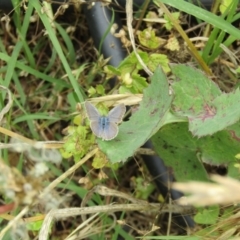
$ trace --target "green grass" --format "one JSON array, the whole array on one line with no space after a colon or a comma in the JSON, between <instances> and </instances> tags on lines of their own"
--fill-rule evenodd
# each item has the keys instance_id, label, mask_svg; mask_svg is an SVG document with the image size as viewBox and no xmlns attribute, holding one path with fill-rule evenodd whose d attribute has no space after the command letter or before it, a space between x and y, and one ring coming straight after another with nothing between
<instances>
[{"instance_id":1,"label":"green grass","mask_svg":"<svg viewBox=\"0 0 240 240\"><path fill-rule=\"evenodd\" d=\"M0 42L0 85L10 89L13 99L12 107L4 117L0 127L2 148L0 162L1 172L0 176L2 201L3 206L15 202L17 207L8 215L0 215L0 237L18 239L12 230L4 232L8 223L22 211L26 211L24 222L30 219L33 225L19 229L20 233L30 234L32 239L38 235L46 212L53 208L65 208L80 207L81 201L85 198L85 207L90 207L109 205L109 214L100 214L85 226L89 239L118 239L119 234L126 239L135 239L140 236L151 239L207 239L208 229L218 229L213 237L220 237L221 233L234 227L230 224L224 229L220 223L234 214L235 209L223 208L222 213L214 217L214 224L198 225L201 231L193 233L189 236L172 236L179 230L176 226L170 232L170 236L166 236L167 228L151 231L157 221L159 212L149 214L144 212L139 215L133 211L132 215L124 211L116 213L117 219L111 215L111 207L118 203L127 204L131 202L131 197L144 196L144 199L159 202L160 198L145 186L151 177L136 155L137 164L133 166L127 163L118 163L114 165L107 163L105 155L97 150L95 138L89 130L83 106L77 108L78 103L82 103L89 97L103 97L112 93L107 81L113 76L117 76L119 80L115 88L121 93L142 94L152 83L143 71L135 55L131 54L117 67L110 67L102 56L95 50L90 36L84 37L89 32L84 25L82 13L63 22L61 16L56 19L49 4L41 5L39 1L30 1L24 10L16 2L14 14L5 16L11 20L9 24L3 21ZM173 102L179 109L167 107L172 112L167 115L164 123L149 127L149 132L158 131L155 136L158 148L156 152L162 154L175 173L177 180L186 180L190 175L190 180L202 176L206 179L206 173L201 160L206 157L200 148L205 149L209 155L215 153L213 160L219 165L225 155L234 160L229 165L229 176L240 178L237 166L238 161L234 157L236 145L233 151L228 141L231 135L227 135L228 127L237 134L240 128L237 121L235 126L229 126L223 121L218 125L223 126L224 130L209 136L198 139L193 137L187 126L190 113L175 99L181 99L184 106L196 88L200 91L204 83L208 86L210 80L202 76L198 78L193 70L173 74L173 69L168 68L170 63L196 64L196 60L189 53L187 61L178 58L185 47L181 41L182 35L177 33L173 24L168 24L173 28L168 31L163 24L152 23L150 31L143 20L136 36L139 52L145 63L153 72L160 61L175 94ZM162 0L161 2L197 18L199 22L205 22L211 30L208 36L208 41L202 48L197 50L200 59L214 74L219 90L224 91L234 100L238 97L230 94L239 84L239 70L223 52L222 43L227 48L232 50L236 41L240 35L240 30L232 24L240 15L237 11L238 1L233 1L226 12L218 16L182 0ZM86 220L79 216L60 218L57 224L52 225L50 239L63 239ZM182 48L175 52L165 48L169 40L174 36ZM219 59L225 59L230 65L219 64L219 68L224 66L231 72L217 72L215 67ZM188 80L188 87L175 86L174 81L175 76ZM33 175L33 171L43 171L44 167L38 164L47 160L48 172L39 176ZM99 183L108 186L108 191L101 194L93 190ZM0 109L4 108L9 99L3 90L0 99ZM158 142L169 141L169 149L177 142L172 155ZM115 145L110 142L99 143L99 147L104 145L107 153ZM112 151L114 159L118 159L114 154L123 151L121 143L115 142L117 151ZM57 163L53 162L60 157L60 153L72 156ZM129 119L132 129L143 122ZM147 33L151 33L147 46L142 44ZM109 105L99 104L98 107L107 112ZM12 138L19 140L10 150L9 148ZM196 159L198 175L191 170ZM131 152L138 152L133 145L127 144ZM43 199L37 199L46 189L48 190ZM125 223L133 233L128 233L123 227ZM206 94L204 99L205 103L213 97ZM166 44L159 44L161 37L165 37ZM169 93L160 88L161 97ZM59 145L63 147L62 140L66 143L59 153ZM145 137L132 134L139 140ZM126 96L125 103L131 105L130 101ZM208 28L204 26L198 34L203 32ZM178 159L184 169L177 166ZM232 115L230 120L237 117L237 113ZM204 215L212 214L207 209ZM79 167L70 172L75 165ZM108 31L113 22L112 17ZM105 39L103 35L100 46ZM180 108L185 112L183 117ZM81 160L85 160L83 164L79 164ZM52 190L47 188L53 184ZM87 230L89 223L92 228ZM68 131L62 131L68 126ZM83 158L93 153L89 158ZM89 213L86 219L91 219ZM161 1L155 0L156 5ZM159 129L163 124L168 125ZM184 160L188 162L184 167ZM190 77L187 72L193 73ZM221 144L228 145L223 148ZM192 175L187 174L188 169ZM192 90L188 94L187 89ZM130 53L132 48L128 47ZM150 14L148 9L146 14ZM38 219L39 214L42 219ZM221 137L222 141L217 140Z\"/></svg>"}]
</instances>

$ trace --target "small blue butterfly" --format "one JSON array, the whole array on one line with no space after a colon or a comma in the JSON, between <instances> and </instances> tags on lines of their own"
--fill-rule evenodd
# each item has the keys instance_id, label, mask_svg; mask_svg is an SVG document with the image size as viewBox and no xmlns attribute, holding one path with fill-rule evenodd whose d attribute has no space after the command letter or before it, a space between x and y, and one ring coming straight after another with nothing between
<instances>
[{"instance_id":1,"label":"small blue butterfly","mask_svg":"<svg viewBox=\"0 0 240 240\"><path fill-rule=\"evenodd\" d=\"M88 117L90 121L90 126L93 133L98 137L103 139L104 140L111 140L117 136L118 132L118 128L117 124L121 122L124 115L126 111L126 108L124 104L120 104L115 107L109 112L107 116L101 116L98 110L89 102L85 102L85 106Z\"/></svg>"}]
</instances>

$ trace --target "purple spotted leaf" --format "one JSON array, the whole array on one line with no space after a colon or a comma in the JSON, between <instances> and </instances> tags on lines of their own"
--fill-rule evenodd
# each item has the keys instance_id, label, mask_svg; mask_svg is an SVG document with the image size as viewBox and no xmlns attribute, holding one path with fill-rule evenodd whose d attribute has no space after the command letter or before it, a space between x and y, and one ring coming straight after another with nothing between
<instances>
[{"instance_id":1,"label":"purple spotted leaf","mask_svg":"<svg viewBox=\"0 0 240 240\"><path fill-rule=\"evenodd\" d=\"M211 135L226 128L227 127L237 122L240 118L240 91L238 89L230 93L223 93L215 83L204 75L202 72L191 67L182 65L178 65L171 68L176 77L176 81L172 85L174 92L173 110L177 115L188 117L189 123L189 129L195 137L196 136L201 137L207 135Z\"/></svg>"},{"instance_id":2,"label":"purple spotted leaf","mask_svg":"<svg viewBox=\"0 0 240 240\"><path fill-rule=\"evenodd\" d=\"M212 101L211 106L205 106L203 113L195 118L189 118L189 129L194 135L199 136L210 135L218 131L222 130L231 125L237 122L240 118L240 93L239 88L233 92L227 94L223 93Z\"/></svg>"}]
</instances>

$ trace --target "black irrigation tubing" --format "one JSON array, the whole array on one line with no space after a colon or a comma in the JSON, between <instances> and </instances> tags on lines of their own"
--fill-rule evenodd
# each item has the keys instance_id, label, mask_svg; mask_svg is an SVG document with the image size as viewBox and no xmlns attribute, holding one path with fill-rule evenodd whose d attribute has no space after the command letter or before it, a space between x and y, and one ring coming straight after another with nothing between
<instances>
[{"instance_id":1,"label":"black irrigation tubing","mask_svg":"<svg viewBox=\"0 0 240 240\"><path fill-rule=\"evenodd\" d=\"M84 10L87 20L91 35L94 41L95 47L101 50L101 54L103 54L105 58L111 57L109 64L113 66L117 67L120 63L127 55L126 50L122 46L121 41L117 38L110 34L105 35L109 27L109 23L117 23L119 30L122 25L118 13L110 8L102 6L101 2L97 2L89 9L86 3ZM149 156L143 155L143 159L151 175L152 176L159 191L163 196L167 196L169 193L173 200L175 200L182 196L182 193L167 187L168 183L173 181L175 179L171 174L161 158L157 156ZM194 227L195 224L193 220L190 216L174 216L174 220L183 228L188 227ZM12 9L12 5L11 0L0 0L0 9L7 11L9 11ZM211 0L201 0L202 5L207 8L209 8L213 1ZM134 0L134 7L141 6L144 2L144 0ZM127 0L118 0L119 5L124 8ZM145 143L144 147L152 148L151 140ZM66 1L63 0L54 1L60 4ZM115 82L114 78L111 82L112 87ZM191 2L199 2L198 0Z\"/></svg>"}]
</instances>

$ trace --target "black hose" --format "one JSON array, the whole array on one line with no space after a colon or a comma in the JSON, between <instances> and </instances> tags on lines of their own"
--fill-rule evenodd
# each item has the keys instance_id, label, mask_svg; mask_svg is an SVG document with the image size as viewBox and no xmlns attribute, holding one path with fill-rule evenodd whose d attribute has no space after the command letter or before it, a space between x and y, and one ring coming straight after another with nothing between
<instances>
[{"instance_id":1,"label":"black hose","mask_svg":"<svg viewBox=\"0 0 240 240\"><path fill-rule=\"evenodd\" d=\"M117 67L122 60L127 56L126 50L122 46L122 44L119 38L114 37L113 33L110 32L109 28L111 24L113 18L113 23L117 23L118 27L116 30L117 33L122 27L121 22L119 18L117 13L114 13L114 10L103 6L100 2L95 2L94 6L89 9L86 4L84 10L87 20L87 21L91 35L94 41L95 47L99 50L101 49L101 54L106 58L110 58L109 64L113 66Z\"/></svg>"},{"instance_id":2,"label":"black hose","mask_svg":"<svg viewBox=\"0 0 240 240\"><path fill-rule=\"evenodd\" d=\"M156 156L143 155L143 160L151 175L160 193L165 197L169 194L172 200L174 200L178 199L184 195L180 192L170 188L169 184L174 181L174 177L173 176L169 170L165 165L163 160L160 157ZM194 228L195 224L191 216L185 215L181 215L173 214L173 222L175 222L180 226L184 228L186 227L190 228ZM143 147L146 148L152 149L153 147L151 141L147 141L144 145Z\"/></svg>"}]
</instances>

